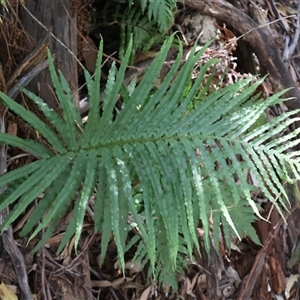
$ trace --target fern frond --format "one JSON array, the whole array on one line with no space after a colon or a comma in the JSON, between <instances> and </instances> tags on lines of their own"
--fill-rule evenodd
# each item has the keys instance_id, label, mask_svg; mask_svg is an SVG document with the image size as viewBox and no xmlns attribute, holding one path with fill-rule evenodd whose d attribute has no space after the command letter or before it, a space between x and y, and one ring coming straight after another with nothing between
<instances>
[{"instance_id":1,"label":"fern frond","mask_svg":"<svg viewBox=\"0 0 300 300\"><path fill-rule=\"evenodd\" d=\"M153 19L156 20L159 25L160 31L163 32L167 30L168 30L173 18L173 12L176 8L176 1L174 0L157 1L153 0L142 0L141 2L141 6L143 13L147 7L148 15L149 20Z\"/></svg>"},{"instance_id":2,"label":"fern frond","mask_svg":"<svg viewBox=\"0 0 300 300\"><path fill-rule=\"evenodd\" d=\"M131 64L137 50L148 51L156 43L162 43L164 39L164 35L170 27L173 17L173 11L172 7L167 5L166 1L151 1L147 7L148 14L144 13L144 12L139 5L131 6L129 7L119 15L120 23L120 40L119 57L122 59L125 53L128 48L128 44L132 41L132 45L130 59ZM176 2L168 0L176 6Z\"/></svg>"},{"instance_id":3,"label":"fern frond","mask_svg":"<svg viewBox=\"0 0 300 300\"><path fill-rule=\"evenodd\" d=\"M167 40L138 85L127 89L123 84L127 62L130 58L132 43L125 55L124 62L119 69L113 65L106 85L103 111L99 112L102 43L100 48L94 80L86 71L87 85L91 99L87 124L81 124L64 77L56 74L49 55L50 69L59 101L64 111L61 117L42 104L39 98L26 91L26 94L42 108L46 116L57 129L57 134L36 117L31 121L32 114L4 95L0 94L8 106L25 117L26 121L42 133L56 153L33 146L38 142L24 141L1 133L0 141L21 147L41 158L38 162L7 174L0 178L0 185L21 183L17 188L0 197L0 209L19 201L12 209L2 229L14 221L39 194L45 193L45 203L37 205L37 209L43 218L38 226L34 225L38 218L38 213L34 212L24 228L23 235L34 229L31 238L48 225L46 232L36 247L41 247L51 235L55 227L69 206L73 206L72 217L59 249L60 250L74 234L78 245L87 202L97 189L94 207L95 230L101 232L101 264L105 256L109 242L113 237L118 249L118 260L123 271L125 266L124 255L128 248L126 244L131 223L140 236L128 242L137 247L136 258L143 265L150 261L149 272L157 278L168 280L174 284L174 272L183 266L184 256L191 256L193 247L199 248L196 228L201 226L204 231L204 244L208 250L210 246L210 215L214 218L214 239L216 245L220 221L227 238L233 234L242 238L246 233L259 242L248 222L261 214L251 197L252 186L248 184L245 174L249 169L254 175L262 190L283 216L282 208L287 209L287 196L281 179L292 181L300 179L299 168L299 153L290 154L285 151L298 142L294 132L273 140L274 136L296 119L292 113L285 114L269 123L255 128L254 123L269 105L279 102L280 94L270 97L266 102L253 95L261 81L250 85L252 79L245 79L209 94L207 85L203 87L204 92L198 92L206 72L217 60L212 60L203 66L196 81L191 83L190 74L208 45L198 52L194 48L186 62L180 67L183 52L181 48L170 71L159 87L153 89L173 41L173 37ZM114 115L114 107L118 98L124 96L127 102L118 113ZM138 180L141 204L136 204L133 185ZM190 104L200 94L199 104L192 108ZM162 268L163 264L169 269L165 272ZM245 221L240 217L245 214ZM53 198L47 195L52 192Z\"/></svg>"}]
</instances>

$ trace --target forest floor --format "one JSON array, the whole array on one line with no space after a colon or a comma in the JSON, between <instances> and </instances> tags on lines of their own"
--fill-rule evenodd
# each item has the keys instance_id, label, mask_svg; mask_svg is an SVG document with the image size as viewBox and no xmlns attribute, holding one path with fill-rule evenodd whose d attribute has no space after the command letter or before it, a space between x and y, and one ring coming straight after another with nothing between
<instances>
[{"instance_id":1,"label":"forest floor","mask_svg":"<svg viewBox=\"0 0 300 300\"><path fill-rule=\"evenodd\" d=\"M132 266L130 259L127 260L125 277L116 263L117 250L113 238L110 242L107 255L101 268L99 267L101 234L95 234L92 214L87 209L78 254L74 252L73 238L58 256L56 251L71 217L71 211L64 217L45 246L33 255L31 251L38 242L38 236L29 241L28 237L22 238L18 234L35 206L31 206L12 226L12 233L6 232L9 243L16 244L21 253L13 255L16 248L1 244L0 253L0 296L1 300L18 299L21 275L26 286L27 282L35 299L81 300L106 299L120 300L135 299L186 299L213 300L210 295L210 289L221 296L217 299L260 300L300 300L300 211L298 204L299 186L288 187L291 205L291 213L286 213L286 223L264 195L255 195L255 199L262 209L263 215L268 221L259 220L254 225L262 245L257 245L247 238L240 241L232 240L230 248L220 238L219 253L212 249L206 256L195 255L195 261L189 261L185 273L177 275L179 291L175 292L169 287L163 287L147 279L147 268L138 272L139 264ZM231 28L218 20L211 19L206 22L197 12L187 6L175 17L176 29L181 32L183 40L189 45L198 36L203 44L213 37L204 35L207 31L220 31L222 44L231 44L229 48L220 48L220 42L210 47L203 61L212 57L221 58L221 66L228 69L225 85L249 75L250 71L245 62L246 58L254 60L257 69L260 70L260 62L251 54L251 59L244 50L245 44L234 40L240 35L235 28ZM279 21L270 25L270 39L276 40L279 53L284 53L287 31L293 40L298 33L296 26L298 4L294 1L277 2L266 0L254 1L238 0L240 12L248 12L248 4L254 5L252 18L255 19L262 9L267 22ZM8 121L8 130L11 134L25 136L35 136L34 132L24 123L9 112ZM300 82L298 43L295 52L285 64L296 84ZM8 154L9 168L13 169L25 164L33 158L9 148ZM0 57L27 57L26 48L20 48L12 42L9 47L0 47ZM0 70L0 88L4 91L3 83L9 81L17 66L12 64ZM270 119L288 108L282 107L272 108L266 113ZM267 81L263 87L263 92L265 97L273 93L271 83ZM4 25L0 25L0 44L10 44L5 41ZM86 55L84 59L93 58L84 64L95 65L95 55ZM296 14L296 19L288 20L283 18L291 14ZM92 38L88 38L89 43L96 47ZM102 32L104 40L112 40ZM25 274L17 274L24 266ZM20 29L18 35L26 34ZM217 72L216 79L223 75ZM25 263L20 262L21 254ZM232 57L237 57L233 64ZM202 24L199 28L194 24ZM82 74L78 74L79 82Z\"/></svg>"}]
</instances>

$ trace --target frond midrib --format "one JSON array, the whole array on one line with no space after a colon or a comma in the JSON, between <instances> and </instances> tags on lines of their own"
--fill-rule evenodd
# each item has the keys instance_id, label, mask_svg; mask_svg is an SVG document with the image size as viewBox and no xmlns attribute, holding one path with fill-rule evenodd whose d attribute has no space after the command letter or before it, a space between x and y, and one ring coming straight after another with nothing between
<instances>
[{"instance_id":1,"label":"frond midrib","mask_svg":"<svg viewBox=\"0 0 300 300\"><path fill-rule=\"evenodd\" d=\"M257 150L259 149L263 150L267 150L267 152L275 152L273 150L263 144L257 145L255 141L248 141L250 140L245 141L242 139L235 139L228 137L219 137L215 135L206 135L202 133L200 134L186 134L182 135L162 136L155 136L144 138L129 139L125 140L120 139L104 143L99 143L93 146L83 146L77 151L72 150L65 153L62 155L70 156L70 154L73 156L80 152L85 151L98 150L101 148L107 149L108 148L113 148L117 146L122 148L123 146L128 145L143 144L160 142L160 141L168 143L168 141L179 141L183 139L193 141L197 141L201 140L203 143L207 140L211 140L224 141L230 144L230 143L239 144L243 146L250 147Z\"/></svg>"}]
</instances>

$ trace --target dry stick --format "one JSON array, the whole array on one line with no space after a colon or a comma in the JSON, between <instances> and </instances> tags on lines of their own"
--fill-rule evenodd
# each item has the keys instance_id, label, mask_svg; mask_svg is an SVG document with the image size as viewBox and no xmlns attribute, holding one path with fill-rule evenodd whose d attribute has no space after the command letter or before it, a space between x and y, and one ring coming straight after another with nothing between
<instances>
[{"instance_id":1,"label":"dry stick","mask_svg":"<svg viewBox=\"0 0 300 300\"><path fill-rule=\"evenodd\" d=\"M26 266L24 258L21 252L17 246L13 237L12 228L11 226L7 226L9 227L3 231L2 238L4 248L9 255L13 264L19 287L22 296L21 300L33 300L33 297L29 287ZM7 159L6 154L6 146L1 144L0 149L0 175L3 175L6 171L7 167L6 163ZM7 216L9 212L8 207L0 211L0 224L3 224L4 220ZM5 124L4 120L5 116L5 111L1 117L0 115L0 130L3 134L5 131ZM6 186L2 186L0 189L0 195L6 190Z\"/></svg>"},{"instance_id":2,"label":"dry stick","mask_svg":"<svg viewBox=\"0 0 300 300\"><path fill-rule=\"evenodd\" d=\"M8 95L10 98L15 99L20 91L20 87L24 87L34 78L43 70L48 67L48 62L49 61L45 60L34 67L34 68L21 78L19 80L13 87L9 90Z\"/></svg>"},{"instance_id":3,"label":"dry stick","mask_svg":"<svg viewBox=\"0 0 300 300\"><path fill-rule=\"evenodd\" d=\"M287 46L284 50L283 56L283 60L286 61L292 56L295 50L298 43L300 32L300 1L298 1L298 5L297 16L298 14L297 20L296 29L293 40L292 41L290 44L288 44L290 39L288 34L287 38L286 36Z\"/></svg>"},{"instance_id":4,"label":"dry stick","mask_svg":"<svg viewBox=\"0 0 300 300\"><path fill-rule=\"evenodd\" d=\"M268 23L257 26L256 27L251 29L245 33L241 35L237 38L236 37L236 41L237 41L253 31L257 30L257 29L265 27L278 22L282 20L279 19L276 19L276 20L268 22ZM297 15L288 15L290 16L282 17L282 19L286 19L295 17Z\"/></svg>"},{"instance_id":5,"label":"dry stick","mask_svg":"<svg viewBox=\"0 0 300 300\"><path fill-rule=\"evenodd\" d=\"M267 4L268 6L277 18L278 19L280 20L283 27L286 33L288 34L290 30L289 29L288 25L284 22L283 21L284 18L283 18L279 12L275 3L274 0L269 0Z\"/></svg>"},{"instance_id":6,"label":"dry stick","mask_svg":"<svg viewBox=\"0 0 300 300\"><path fill-rule=\"evenodd\" d=\"M260 251L256 256L255 260L251 269L248 275L244 281L243 281L241 289L238 296L238 300L250 300L252 295L253 290L256 282L258 278L261 274L265 261L266 255L265 253Z\"/></svg>"},{"instance_id":7,"label":"dry stick","mask_svg":"<svg viewBox=\"0 0 300 300\"><path fill-rule=\"evenodd\" d=\"M45 256L44 247L39 251L41 255L41 292L45 300L46 298L47 300L46 286L45 281L46 283L45 276Z\"/></svg>"}]
</instances>

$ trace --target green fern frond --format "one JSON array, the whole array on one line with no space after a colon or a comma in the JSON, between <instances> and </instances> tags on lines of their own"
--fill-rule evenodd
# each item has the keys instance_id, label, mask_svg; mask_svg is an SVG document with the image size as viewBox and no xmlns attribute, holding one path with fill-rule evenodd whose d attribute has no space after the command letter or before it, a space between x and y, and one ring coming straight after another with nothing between
<instances>
[{"instance_id":1,"label":"green fern frond","mask_svg":"<svg viewBox=\"0 0 300 300\"><path fill-rule=\"evenodd\" d=\"M113 237L117 246L119 266L124 270L125 264L124 255L127 250L126 243L137 248L135 259L143 265L150 261L150 274L175 284L173 273L184 266L184 256L192 256L193 247L199 248L196 228L202 226L206 249L210 248L210 215L214 218L214 241L218 241L220 221L227 238L233 234L242 237L247 234L259 242L250 224L260 213L251 196L252 187L247 181L245 174L250 168L262 190L283 216L282 208L287 209L287 197L283 185L278 176L288 181L299 180L299 155L286 153L287 147L291 147L300 141L294 139L297 132L288 134L281 138L271 139L296 119L290 112L258 128L252 126L268 106L278 102L281 94L277 94L264 101L252 96L261 81L251 85L251 79L246 79L207 95L198 91L207 69L215 64L217 60L212 60L203 66L195 82L191 84L190 75L208 45L197 52L195 46L186 62L181 67L182 47L172 67L160 86L153 90L153 86L159 75L173 40L171 36L165 43L138 85L129 91L123 85L126 68L132 48L131 42L119 70L113 65L106 85L102 109L100 114L100 88L99 81L101 72L102 42L99 51L95 78L85 72L90 100L90 108L87 123L82 124L71 97L69 88L62 74L57 75L49 53L50 70L59 102L63 109L62 118L29 92L25 92L41 109L57 131L49 127L41 120L1 92L0 96L6 105L20 115L45 137L53 150L48 150L37 142L24 140L4 134L0 134L0 142L19 147L35 155L38 161L1 176L0 186L21 183L0 197L0 209L15 203L1 228L5 228L21 215L24 211L42 192L46 196L38 205L25 225L22 234L32 233L31 238L47 227L46 231L36 249L45 243L68 208L73 205L72 217L58 251L74 236L77 247L82 227L87 203L95 191L94 218L95 230L101 233L101 263L105 256L109 242ZM128 101L118 113L113 113L118 97L124 96ZM136 205L133 186L135 181L139 181L138 192L142 196L140 205ZM139 237L128 241L128 232L134 225ZM192 110L190 104L199 94L204 97ZM43 216L40 225L38 216ZM163 264L169 268L164 272Z\"/></svg>"},{"instance_id":2,"label":"green fern frond","mask_svg":"<svg viewBox=\"0 0 300 300\"><path fill-rule=\"evenodd\" d=\"M154 1L156 0L141 0L141 7L143 12L147 11L149 20L153 19L158 23L160 31L164 32L169 29L169 27L173 19L173 13L176 8L176 1L174 0Z\"/></svg>"},{"instance_id":3,"label":"green fern frond","mask_svg":"<svg viewBox=\"0 0 300 300\"><path fill-rule=\"evenodd\" d=\"M145 51L149 50L154 44L156 42L162 40L162 36L159 34L155 25L158 24L153 20L149 20L147 16L142 13L140 7L137 6L128 8L125 12L120 13L120 40L119 55L120 59L123 59L127 48L130 41L132 41L132 45L130 57L130 61L132 64L137 49ZM123 17L126 16L126 19Z\"/></svg>"}]
</instances>

